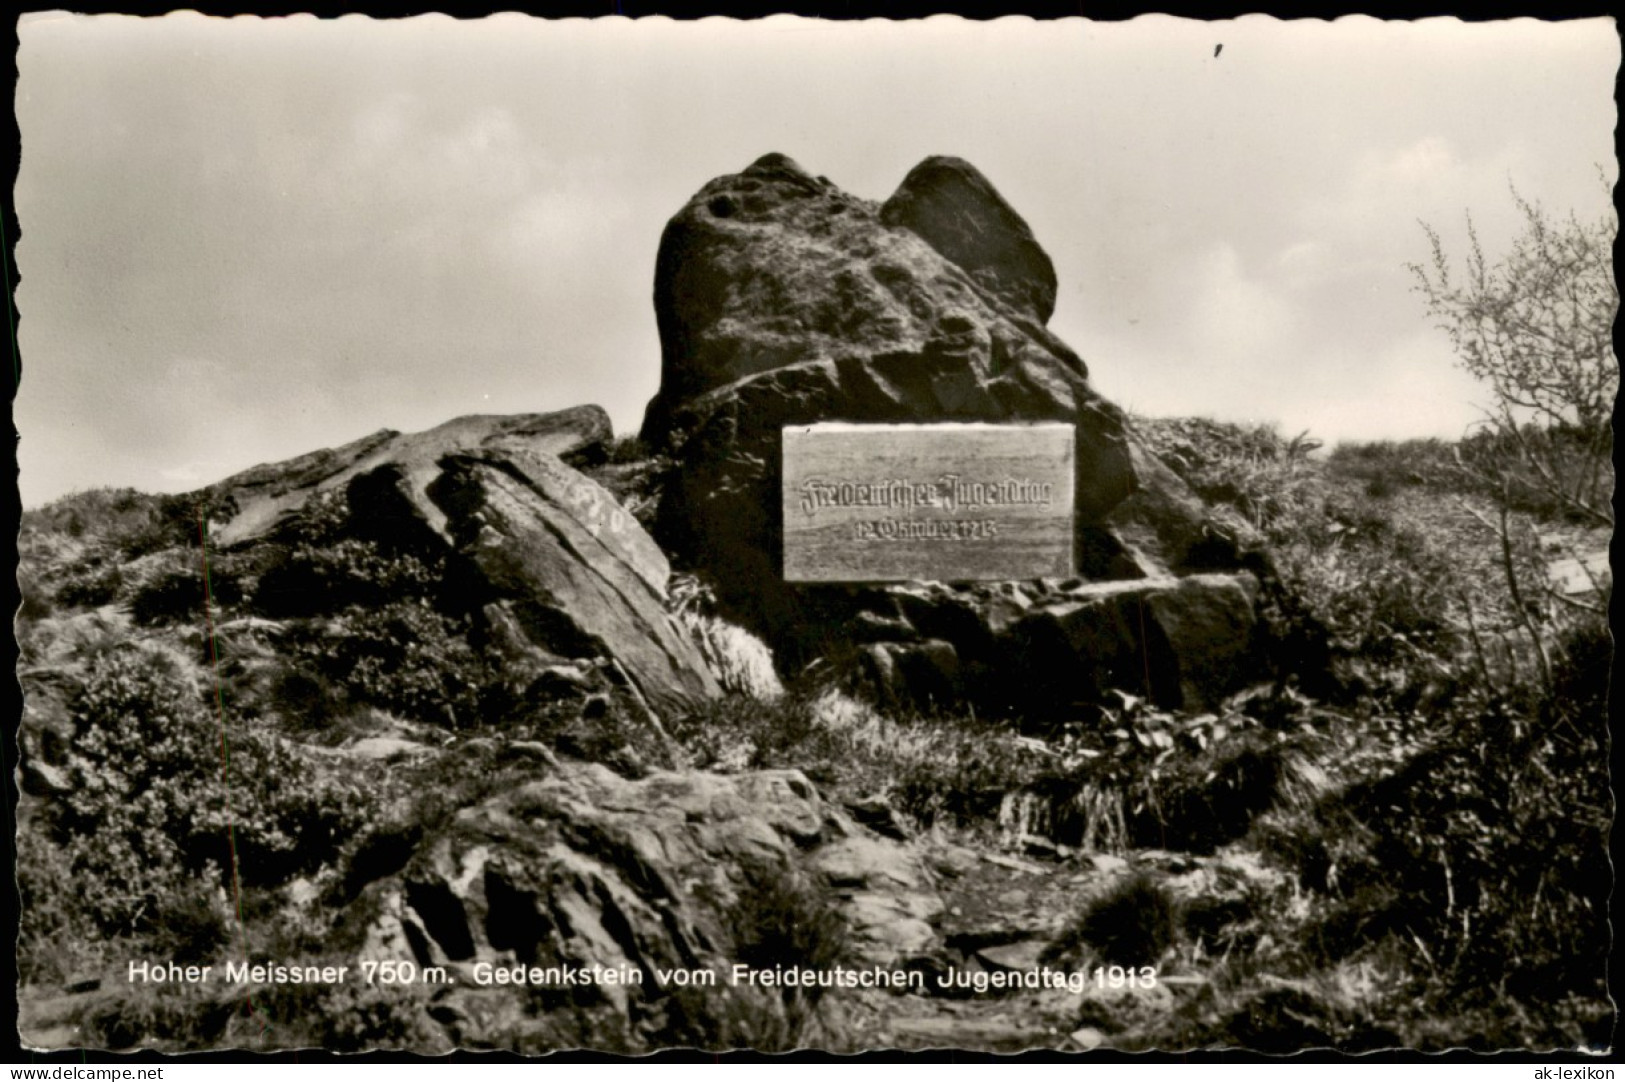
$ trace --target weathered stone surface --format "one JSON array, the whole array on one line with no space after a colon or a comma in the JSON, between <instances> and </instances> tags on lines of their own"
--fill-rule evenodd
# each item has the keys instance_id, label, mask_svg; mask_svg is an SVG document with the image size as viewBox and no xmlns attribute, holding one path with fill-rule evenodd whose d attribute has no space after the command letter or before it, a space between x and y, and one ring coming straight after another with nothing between
<instances>
[{"instance_id":1,"label":"weathered stone surface","mask_svg":"<svg viewBox=\"0 0 1625 1082\"><path fill-rule=\"evenodd\" d=\"M1257 640L1259 583L1249 572L1169 576L1091 583L1080 580L960 585L917 583L822 596L823 618L832 626L853 627L853 689L884 708L930 712L967 704L990 715L1017 714L1039 719L1070 716L1075 703L1099 700L1111 688L1126 690L1169 708L1207 706L1265 676Z\"/></svg>"},{"instance_id":2,"label":"weathered stone surface","mask_svg":"<svg viewBox=\"0 0 1625 1082\"><path fill-rule=\"evenodd\" d=\"M658 443L670 434L673 411L695 397L747 376L814 361L859 360L867 363L847 373L855 406L906 408L929 402L932 413L947 411L971 418L1033 398L1067 396L1067 372L1081 382L1086 370L1078 356L1025 313L1009 310L973 277L907 229L890 229L880 222L879 208L814 179L783 155L768 155L737 175L708 183L667 226L657 259L655 301L664 357L661 392L650 408L643 434ZM851 419L825 413L809 420Z\"/></svg>"},{"instance_id":3,"label":"weathered stone surface","mask_svg":"<svg viewBox=\"0 0 1625 1082\"><path fill-rule=\"evenodd\" d=\"M420 965L445 965L458 976L435 1014L458 1046L559 1047L566 1035L548 1025L553 1013L590 1016L618 1034L612 1045L632 1050L682 1038L675 987L658 982L656 969L712 969L739 1007L771 1016L785 1009L778 995L726 988L730 966L754 947L745 940L754 917L737 909L752 883L766 877L795 879L845 915L859 959L886 964L933 941L931 920L942 908L929 874L906 846L866 835L795 770L728 776L699 773L659 773L631 782L595 764L566 763L545 778L460 812L445 831L427 841L403 871L373 888L377 912L362 956L414 957ZM642 972L642 982L569 989L476 987L476 964L591 967Z\"/></svg>"},{"instance_id":4,"label":"weathered stone surface","mask_svg":"<svg viewBox=\"0 0 1625 1082\"><path fill-rule=\"evenodd\" d=\"M426 432L403 436L391 433L236 476L210 489L217 505L236 506L236 514L214 528L213 541L222 546L245 546L275 537L277 528L322 492L339 492L348 515L348 532L447 559L448 575L457 576L456 600L474 619L476 637L516 683L545 679L573 661L608 658L656 714L683 709L722 693L692 634L668 612L666 589L671 570L665 554L608 491L559 459L561 454L580 455L606 443L611 434L606 414L588 405L554 414L459 418Z\"/></svg>"},{"instance_id":5,"label":"weathered stone surface","mask_svg":"<svg viewBox=\"0 0 1625 1082\"><path fill-rule=\"evenodd\" d=\"M1034 610L1007 630L1001 643L1008 664L1009 684L1025 711L1063 711L1075 702L1097 700L1107 689L1121 689L1146 696L1164 708L1200 708L1208 706L1256 678L1255 644L1257 580L1244 573L1193 575L1184 579L1084 585Z\"/></svg>"},{"instance_id":6,"label":"weathered stone surface","mask_svg":"<svg viewBox=\"0 0 1625 1082\"><path fill-rule=\"evenodd\" d=\"M843 643L940 639L951 644L971 685L986 651L965 648L966 638L992 639L1021 603L1009 598L987 613L966 605L969 625L950 634L915 623L890 641L877 622L900 616L881 590L783 582L780 496L782 427L834 421L888 423L1063 421L1076 427L1076 571L1091 581L1169 577L1200 553L1214 571L1235 566L1211 557L1202 503L1141 447L1123 413L1095 392L1079 357L1042 325L1053 298L1052 271L1026 226L977 172L962 163L932 158L913 174L885 210L841 192L780 155L770 155L740 173L707 184L668 224L657 262L655 293L663 354L662 387L648 409L642 435L677 461L657 515L655 534L677 562L710 575L726 615L764 637L787 672ZM868 654L877 670L896 662L889 649Z\"/></svg>"},{"instance_id":7,"label":"weathered stone surface","mask_svg":"<svg viewBox=\"0 0 1625 1082\"><path fill-rule=\"evenodd\" d=\"M1040 939L1028 939L1007 944L985 947L976 952L976 958L992 970L1025 970L1038 967L1045 951L1049 946L1048 941Z\"/></svg>"},{"instance_id":8,"label":"weathered stone surface","mask_svg":"<svg viewBox=\"0 0 1625 1082\"><path fill-rule=\"evenodd\" d=\"M931 924L942 916L943 905L930 872L914 852L888 839L853 835L826 845L813 854L810 863L838 893L857 946L868 959L891 965L910 955L926 951L937 938Z\"/></svg>"},{"instance_id":9,"label":"weathered stone surface","mask_svg":"<svg viewBox=\"0 0 1625 1082\"><path fill-rule=\"evenodd\" d=\"M557 456L581 452L607 443L613 434L608 416L600 407L587 405L547 414L473 415L458 418L421 433L404 434L387 429L337 448L320 450L282 462L257 466L210 486L207 492L216 505L229 499L237 508L227 521L211 525L211 540L220 547L231 547L264 536L295 514L317 493L340 489L357 477L387 465L400 470L412 492L421 494L436 475L438 458L450 452L481 447L521 447L533 453ZM445 524L431 508L430 526L442 530Z\"/></svg>"},{"instance_id":10,"label":"weathered stone surface","mask_svg":"<svg viewBox=\"0 0 1625 1082\"><path fill-rule=\"evenodd\" d=\"M906 841L913 835L913 831L901 813L894 807L889 798L878 795L873 795L854 801L847 801L844 806L846 811L859 823L880 835L900 841Z\"/></svg>"},{"instance_id":11,"label":"weathered stone surface","mask_svg":"<svg viewBox=\"0 0 1625 1082\"><path fill-rule=\"evenodd\" d=\"M984 287L1014 309L1026 312L1042 324L1047 322L1054 310L1057 283L1053 265L1025 222L973 165L958 158L935 156L918 163L880 210L881 220L887 225L905 228L919 236L951 262L970 272Z\"/></svg>"},{"instance_id":12,"label":"weathered stone surface","mask_svg":"<svg viewBox=\"0 0 1625 1082\"><path fill-rule=\"evenodd\" d=\"M572 656L609 656L621 664L636 687L657 711L682 708L721 693L694 641L666 611L663 594L668 570L663 556L639 526L601 487L553 458L523 450L491 447L444 456L421 504L412 490L402 493L427 519L430 506L440 512L457 554L475 567L493 599L502 603L522 638L544 651Z\"/></svg>"},{"instance_id":13,"label":"weathered stone surface","mask_svg":"<svg viewBox=\"0 0 1625 1082\"><path fill-rule=\"evenodd\" d=\"M361 739L347 746L345 750L351 756L362 759L384 762L419 756L428 753L430 749L418 742L398 737L386 736L374 736Z\"/></svg>"},{"instance_id":14,"label":"weathered stone surface","mask_svg":"<svg viewBox=\"0 0 1625 1082\"><path fill-rule=\"evenodd\" d=\"M878 702L888 707L925 711L951 709L961 700L963 691L959 659L953 644L939 639L931 639L923 642L873 643L859 649L863 676L869 681L871 693Z\"/></svg>"}]
</instances>

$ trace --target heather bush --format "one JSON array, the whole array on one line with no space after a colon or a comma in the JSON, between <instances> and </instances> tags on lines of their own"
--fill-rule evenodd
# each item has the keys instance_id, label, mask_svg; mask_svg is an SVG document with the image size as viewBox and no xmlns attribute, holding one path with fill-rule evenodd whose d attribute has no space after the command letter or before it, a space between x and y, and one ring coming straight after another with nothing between
<instances>
[{"instance_id":1,"label":"heather bush","mask_svg":"<svg viewBox=\"0 0 1625 1082\"><path fill-rule=\"evenodd\" d=\"M336 781L316 776L291 747L239 720L222 726L201 689L170 654L124 643L98 659L68 705L74 731L66 766L69 789L43 808L43 824L67 856L78 895L66 904L106 936L153 935L174 927L202 928L208 923L199 899L188 894L194 880L229 887L233 867L242 884L278 883L334 859L370 812L370 798L362 780Z\"/></svg>"},{"instance_id":2,"label":"heather bush","mask_svg":"<svg viewBox=\"0 0 1625 1082\"><path fill-rule=\"evenodd\" d=\"M128 604L131 617L137 625L151 627L173 624L204 625L206 613L218 619L223 609L240 603L243 599L243 588L229 560L218 560L209 568L206 582L204 568L195 550L187 554L182 566L167 567L147 577L130 591Z\"/></svg>"},{"instance_id":3,"label":"heather bush","mask_svg":"<svg viewBox=\"0 0 1625 1082\"><path fill-rule=\"evenodd\" d=\"M761 868L748 877L733 905L733 960L757 968L787 967L826 971L853 962L849 930L842 916L818 886L789 870ZM679 988L670 998L661 1040L698 1045L702 1048L748 1048L759 1051L791 1051L814 1037L821 1012L822 988L784 988L777 997L755 988Z\"/></svg>"},{"instance_id":4,"label":"heather bush","mask_svg":"<svg viewBox=\"0 0 1625 1082\"><path fill-rule=\"evenodd\" d=\"M152 1049L168 1052L193 1051L212 1047L226 1035L235 1016L246 1011L242 996L222 996L209 986L174 984L161 986L133 988L123 994L99 1002L84 1016L80 1037L86 1046L115 1050Z\"/></svg>"},{"instance_id":5,"label":"heather bush","mask_svg":"<svg viewBox=\"0 0 1625 1082\"><path fill-rule=\"evenodd\" d=\"M121 595L124 584L124 576L120 566L93 557L82 563L62 568L55 586L53 600L56 606L72 609L98 608L114 603Z\"/></svg>"},{"instance_id":6,"label":"heather bush","mask_svg":"<svg viewBox=\"0 0 1625 1082\"><path fill-rule=\"evenodd\" d=\"M1368 504L1333 504L1327 508L1325 529L1303 531L1295 543L1279 550L1277 561L1284 582L1305 611L1331 634L1332 645L1346 657L1377 665L1411 660L1416 650L1437 654L1454 648L1458 642L1450 616L1461 582L1459 561L1447 549L1435 544L1416 528L1396 523Z\"/></svg>"},{"instance_id":7,"label":"heather bush","mask_svg":"<svg viewBox=\"0 0 1625 1082\"><path fill-rule=\"evenodd\" d=\"M150 529L158 514L159 498L128 489L99 488L71 494L24 514L24 527L62 533L71 538L123 541Z\"/></svg>"},{"instance_id":8,"label":"heather bush","mask_svg":"<svg viewBox=\"0 0 1625 1082\"><path fill-rule=\"evenodd\" d=\"M76 882L68 853L52 839L47 838L32 824L26 824L17 834L16 882L20 906L17 935L17 977L20 986L60 985L80 973L98 970L105 961L102 937L83 935L83 920L75 905L81 889Z\"/></svg>"},{"instance_id":9,"label":"heather bush","mask_svg":"<svg viewBox=\"0 0 1625 1082\"><path fill-rule=\"evenodd\" d=\"M846 922L819 887L787 869L762 869L749 876L740 891L727 921L735 937L733 955L738 962L757 968L780 966L828 970L851 960L852 951ZM804 990L786 988L786 994L805 994L810 1002L816 1002L820 989L816 987Z\"/></svg>"},{"instance_id":10,"label":"heather bush","mask_svg":"<svg viewBox=\"0 0 1625 1082\"><path fill-rule=\"evenodd\" d=\"M478 725L488 706L494 716L509 704L508 689L466 639L462 625L419 600L397 600L372 608L352 605L328 621L314 621L294 650L302 664L342 688L350 700L383 708L409 718L454 729Z\"/></svg>"},{"instance_id":11,"label":"heather bush","mask_svg":"<svg viewBox=\"0 0 1625 1082\"><path fill-rule=\"evenodd\" d=\"M442 579L442 569L431 566L414 555L386 552L372 541L344 538L318 543L302 543L293 547L284 561L266 571L260 578L253 600L255 609L272 618L308 617L338 612L349 607L377 607L404 599L428 597Z\"/></svg>"},{"instance_id":12,"label":"heather bush","mask_svg":"<svg viewBox=\"0 0 1625 1082\"><path fill-rule=\"evenodd\" d=\"M384 987L355 982L335 985L285 985L271 987L255 995L254 1017L241 1024L239 1038L247 1046L267 1048L312 1047L335 1053L406 1050L421 1054L449 1051L447 1038L430 1017L427 991L409 987ZM331 964L343 964L351 959L332 959ZM324 964L316 959L308 964Z\"/></svg>"},{"instance_id":13,"label":"heather bush","mask_svg":"<svg viewBox=\"0 0 1625 1082\"><path fill-rule=\"evenodd\" d=\"M1051 961L1063 959L1077 960L1082 949L1090 951L1095 964L1135 967L1155 965L1172 947L1181 930L1177 907L1168 889L1145 874L1126 877L1092 899L1049 947L1046 958Z\"/></svg>"}]
</instances>

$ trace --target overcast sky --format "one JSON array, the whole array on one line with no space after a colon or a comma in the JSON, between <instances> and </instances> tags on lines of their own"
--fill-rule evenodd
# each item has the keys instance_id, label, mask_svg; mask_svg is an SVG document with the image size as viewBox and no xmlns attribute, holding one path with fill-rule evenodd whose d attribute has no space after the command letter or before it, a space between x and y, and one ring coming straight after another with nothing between
<instances>
[{"instance_id":1,"label":"overcast sky","mask_svg":"<svg viewBox=\"0 0 1625 1082\"><path fill-rule=\"evenodd\" d=\"M704 182L778 150L863 198L883 200L921 157L950 153L975 163L1027 220L1055 262L1061 288L1052 327L1085 357L1102 391L1133 411L1268 421L1327 440L1460 435L1485 395L1453 365L1447 342L1426 318L1403 264L1427 256L1423 219L1459 248L1469 207L1487 248L1498 251L1518 225L1508 185L1555 211L1609 214L1618 40L1611 22L1415 23L1137 20L1127 23L755 21L358 19L71 16L27 15L19 29L18 316L24 375L15 410L24 505L100 484L171 492L387 427L411 432L469 412L529 412L599 402L621 432L636 431L661 367L650 286L662 225Z\"/></svg>"}]
</instances>

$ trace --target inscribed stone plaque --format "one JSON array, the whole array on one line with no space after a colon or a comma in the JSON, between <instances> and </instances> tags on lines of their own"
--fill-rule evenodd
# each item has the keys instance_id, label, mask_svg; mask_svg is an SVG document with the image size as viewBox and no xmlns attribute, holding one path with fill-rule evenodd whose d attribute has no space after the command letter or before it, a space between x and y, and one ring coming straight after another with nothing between
<instances>
[{"instance_id":1,"label":"inscribed stone plaque","mask_svg":"<svg viewBox=\"0 0 1625 1082\"><path fill-rule=\"evenodd\" d=\"M1066 577L1073 573L1074 428L1062 423L886 425L827 423L783 429L783 492L784 578L795 582L928 580L955 581Z\"/></svg>"}]
</instances>

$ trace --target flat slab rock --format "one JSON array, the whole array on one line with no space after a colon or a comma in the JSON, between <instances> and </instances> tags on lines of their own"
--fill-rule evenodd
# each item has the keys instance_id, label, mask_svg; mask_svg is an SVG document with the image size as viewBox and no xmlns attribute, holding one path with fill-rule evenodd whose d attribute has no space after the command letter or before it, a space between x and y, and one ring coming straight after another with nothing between
<instances>
[{"instance_id":1,"label":"flat slab rock","mask_svg":"<svg viewBox=\"0 0 1625 1082\"><path fill-rule=\"evenodd\" d=\"M600 407L587 405L545 414L475 415L460 417L423 432L404 434L387 429L336 448L324 449L281 462L257 466L208 487L207 492L216 503L230 497L237 509L228 520L211 524L211 540L227 549L264 536L305 506L318 493L340 489L356 477L387 465L399 467L419 494L436 475L436 462L446 453L486 446L524 447L536 453L561 456L606 443L613 434L608 416ZM445 526L436 511L428 520L437 529Z\"/></svg>"},{"instance_id":2,"label":"flat slab rock","mask_svg":"<svg viewBox=\"0 0 1625 1082\"><path fill-rule=\"evenodd\" d=\"M489 447L443 456L421 502L410 488L400 494L427 520L431 509L442 516L456 552L479 571L508 618L512 631L542 650L576 656L601 652L616 659L656 710L680 709L722 693L692 635L668 613L664 600L670 565L639 524L599 485L550 456L521 449Z\"/></svg>"}]
</instances>

